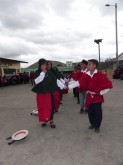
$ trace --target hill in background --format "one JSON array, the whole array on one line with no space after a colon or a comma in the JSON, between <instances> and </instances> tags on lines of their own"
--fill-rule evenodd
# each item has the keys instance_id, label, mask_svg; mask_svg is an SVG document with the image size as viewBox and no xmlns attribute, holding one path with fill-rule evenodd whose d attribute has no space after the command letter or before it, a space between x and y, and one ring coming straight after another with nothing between
<instances>
[{"instance_id":1,"label":"hill in background","mask_svg":"<svg viewBox=\"0 0 123 165\"><path fill-rule=\"evenodd\" d=\"M66 64L58 61L51 61L53 65L53 67L66 66ZM38 62L37 62L33 64L28 67L27 69L33 69L38 68Z\"/></svg>"}]
</instances>

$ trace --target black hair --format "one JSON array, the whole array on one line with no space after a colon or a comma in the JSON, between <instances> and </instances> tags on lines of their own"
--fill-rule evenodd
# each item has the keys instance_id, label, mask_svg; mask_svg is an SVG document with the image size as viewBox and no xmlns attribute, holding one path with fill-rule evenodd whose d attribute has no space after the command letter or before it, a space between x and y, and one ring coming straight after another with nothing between
<instances>
[{"instance_id":1,"label":"black hair","mask_svg":"<svg viewBox=\"0 0 123 165\"><path fill-rule=\"evenodd\" d=\"M80 64L77 64L76 68L73 68L77 70L80 69Z\"/></svg>"},{"instance_id":2,"label":"black hair","mask_svg":"<svg viewBox=\"0 0 123 165\"><path fill-rule=\"evenodd\" d=\"M39 60L38 65L38 70L41 70L41 65L45 64L46 62L46 60L42 58L42 59Z\"/></svg>"},{"instance_id":3,"label":"black hair","mask_svg":"<svg viewBox=\"0 0 123 165\"><path fill-rule=\"evenodd\" d=\"M56 71L58 71L58 68L56 67L51 68Z\"/></svg>"},{"instance_id":4,"label":"black hair","mask_svg":"<svg viewBox=\"0 0 123 165\"><path fill-rule=\"evenodd\" d=\"M83 59L81 63L86 64L84 65L88 65L88 62L87 61Z\"/></svg>"},{"instance_id":5,"label":"black hair","mask_svg":"<svg viewBox=\"0 0 123 165\"><path fill-rule=\"evenodd\" d=\"M76 67L78 66L74 66L74 69L78 68Z\"/></svg>"},{"instance_id":6,"label":"black hair","mask_svg":"<svg viewBox=\"0 0 123 165\"><path fill-rule=\"evenodd\" d=\"M94 66L95 64L97 69L98 67L98 61L94 59L91 59L87 61L90 62L94 64Z\"/></svg>"},{"instance_id":7,"label":"black hair","mask_svg":"<svg viewBox=\"0 0 123 165\"><path fill-rule=\"evenodd\" d=\"M51 70L52 68L52 62L51 61L47 61L46 64L48 65L49 62L51 65Z\"/></svg>"},{"instance_id":8,"label":"black hair","mask_svg":"<svg viewBox=\"0 0 123 165\"><path fill-rule=\"evenodd\" d=\"M80 68L80 63L78 63L77 66L77 68Z\"/></svg>"}]
</instances>

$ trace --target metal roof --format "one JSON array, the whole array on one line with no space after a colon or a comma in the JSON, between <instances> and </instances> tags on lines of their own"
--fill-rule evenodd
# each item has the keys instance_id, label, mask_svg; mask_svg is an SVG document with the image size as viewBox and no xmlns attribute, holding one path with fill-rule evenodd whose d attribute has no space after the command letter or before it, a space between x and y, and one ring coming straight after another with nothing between
<instances>
[{"instance_id":1,"label":"metal roof","mask_svg":"<svg viewBox=\"0 0 123 165\"><path fill-rule=\"evenodd\" d=\"M28 62L16 60L12 59L2 58L0 56L0 60L5 60L18 62L23 63L28 63Z\"/></svg>"}]
</instances>

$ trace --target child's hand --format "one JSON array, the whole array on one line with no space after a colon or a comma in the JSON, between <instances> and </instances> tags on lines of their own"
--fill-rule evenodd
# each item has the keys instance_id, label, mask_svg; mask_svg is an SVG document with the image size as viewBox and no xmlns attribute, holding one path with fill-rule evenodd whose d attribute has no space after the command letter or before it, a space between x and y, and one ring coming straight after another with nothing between
<instances>
[{"instance_id":1,"label":"child's hand","mask_svg":"<svg viewBox=\"0 0 123 165\"><path fill-rule=\"evenodd\" d=\"M43 70L41 71L45 73L48 71L45 69Z\"/></svg>"},{"instance_id":2,"label":"child's hand","mask_svg":"<svg viewBox=\"0 0 123 165\"><path fill-rule=\"evenodd\" d=\"M64 88L65 90L69 90L69 89L66 85Z\"/></svg>"}]
</instances>

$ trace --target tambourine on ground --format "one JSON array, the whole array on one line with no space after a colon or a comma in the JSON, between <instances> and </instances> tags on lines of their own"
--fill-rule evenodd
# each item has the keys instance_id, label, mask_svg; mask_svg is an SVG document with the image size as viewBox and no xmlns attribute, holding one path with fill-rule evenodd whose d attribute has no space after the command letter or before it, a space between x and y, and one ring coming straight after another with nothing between
<instances>
[{"instance_id":1,"label":"tambourine on ground","mask_svg":"<svg viewBox=\"0 0 123 165\"><path fill-rule=\"evenodd\" d=\"M36 109L32 111L31 114L32 115L38 116L38 110Z\"/></svg>"},{"instance_id":2,"label":"tambourine on ground","mask_svg":"<svg viewBox=\"0 0 123 165\"><path fill-rule=\"evenodd\" d=\"M19 141L25 139L29 133L29 131L27 130L20 130L16 132L11 136L6 138L8 145L10 145L17 141Z\"/></svg>"}]
</instances>

